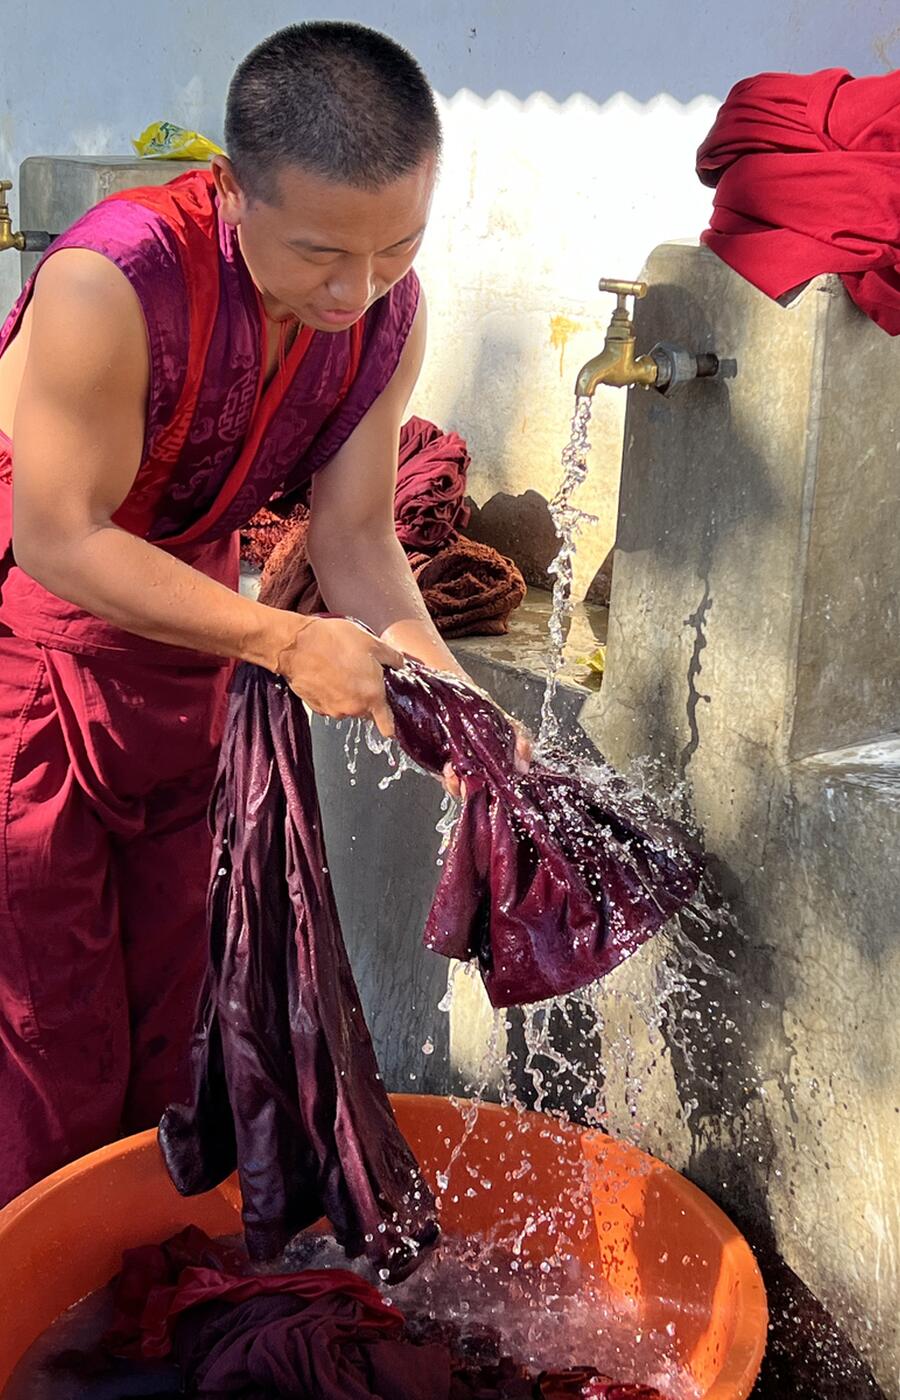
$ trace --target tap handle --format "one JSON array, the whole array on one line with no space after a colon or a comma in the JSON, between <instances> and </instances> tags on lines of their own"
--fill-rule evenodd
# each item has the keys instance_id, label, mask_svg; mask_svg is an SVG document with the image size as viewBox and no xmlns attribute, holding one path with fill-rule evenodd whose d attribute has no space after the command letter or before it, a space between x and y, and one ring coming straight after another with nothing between
<instances>
[{"instance_id":1,"label":"tap handle","mask_svg":"<svg viewBox=\"0 0 900 1400\"><path fill-rule=\"evenodd\" d=\"M11 181L3 179L4 180L0 180L0 206L5 207L7 203L6 194L12 190L13 186Z\"/></svg>"},{"instance_id":2,"label":"tap handle","mask_svg":"<svg viewBox=\"0 0 900 1400\"><path fill-rule=\"evenodd\" d=\"M624 298L631 296L640 299L646 296L649 285L645 282L634 282L603 278L599 282L599 291L615 294L623 303Z\"/></svg>"}]
</instances>

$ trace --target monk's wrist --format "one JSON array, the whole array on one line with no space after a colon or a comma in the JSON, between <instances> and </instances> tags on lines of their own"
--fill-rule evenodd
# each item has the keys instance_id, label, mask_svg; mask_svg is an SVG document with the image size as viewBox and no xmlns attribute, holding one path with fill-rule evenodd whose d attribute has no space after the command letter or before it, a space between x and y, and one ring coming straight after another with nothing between
<instances>
[{"instance_id":1,"label":"monk's wrist","mask_svg":"<svg viewBox=\"0 0 900 1400\"><path fill-rule=\"evenodd\" d=\"M256 619L257 625L247 636L242 651L242 658L288 679L297 668L298 653L302 648L302 636L315 622L314 618L304 617L296 613L257 604L256 608L260 616Z\"/></svg>"}]
</instances>

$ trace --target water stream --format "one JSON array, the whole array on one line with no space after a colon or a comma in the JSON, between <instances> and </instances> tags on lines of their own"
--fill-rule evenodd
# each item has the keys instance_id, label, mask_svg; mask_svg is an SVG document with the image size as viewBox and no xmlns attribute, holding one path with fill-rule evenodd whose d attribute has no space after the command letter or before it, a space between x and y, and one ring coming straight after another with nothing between
<instances>
[{"instance_id":1,"label":"water stream","mask_svg":"<svg viewBox=\"0 0 900 1400\"><path fill-rule=\"evenodd\" d=\"M565 645L568 619L571 612L571 597L578 532L583 526L594 522L594 518L577 508L574 502L577 491L586 478L589 447L588 435L593 400L587 397L577 399L569 440L562 453L562 476L559 486L548 507L559 541L559 550L548 571L554 579L551 616L548 624L549 638L546 685L542 706L538 740L539 748L551 744L558 735L558 722L553 709Z\"/></svg>"}]
</instances>

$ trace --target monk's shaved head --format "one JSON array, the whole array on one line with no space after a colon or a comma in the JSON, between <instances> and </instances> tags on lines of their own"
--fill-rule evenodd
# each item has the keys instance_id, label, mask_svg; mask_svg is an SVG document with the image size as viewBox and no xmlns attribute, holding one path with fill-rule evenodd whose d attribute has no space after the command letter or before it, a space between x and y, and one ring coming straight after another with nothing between
<instances>
[{"instance_id":1,"label":"monk's shaved head","mask_svg":"<svg viewBox=\"0 0 900 1400\"><path fill-rule=\"evenodd\" d=\"M419 65L406 50L381 33L348 22L314 22L286 27L261 43L240 65L230 85L226 116L226 145L238 180L247 194L272 202L278 197L278 171L291 165L334 182L371 191L405 176L430 155L439 155L442 133L432 90Z\"/></svg>"}]
</instances>

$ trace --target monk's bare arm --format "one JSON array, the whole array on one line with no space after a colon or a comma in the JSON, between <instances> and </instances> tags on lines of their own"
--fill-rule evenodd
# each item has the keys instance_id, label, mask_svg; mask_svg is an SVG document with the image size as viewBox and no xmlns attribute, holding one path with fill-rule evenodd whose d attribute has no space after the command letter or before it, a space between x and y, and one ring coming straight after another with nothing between
<instances>
[{"instance_id":1,"label":"monk's bare arm","mask_svg":"<svg viewBox=\"0 0 900 1400\"><path fill-rule=\"evenodd\" d=\"M423 361L427 330L427 316L423 298L399 363L391 381L334 459L313 480L308 550L321 592L330 610L358 618L393 645L437 669L465 675L434 626L395 532L394 501L400 428Z\"/></svg>"},{"instance_id":2,"label":"monk's bare arm","mask_svg":"<svg viewBox=\"0 0 900 1400\"><path fill-rule=\"evenodd\" d=\"M65 249L51 258L39 276L33 300L31 338L14 421L14 552L20 567L55 594L139 636L230 658L246 659L286 675L294 689L325 713L372 713L388 728L380 663L391 664L397 654L344 622L310 622L239 596L156 547L118 528L112 519L135 480L142 452L148 377L148 352L142 314L135 294L122 273L98 253Z\"/></svg>"}]
</instances>

